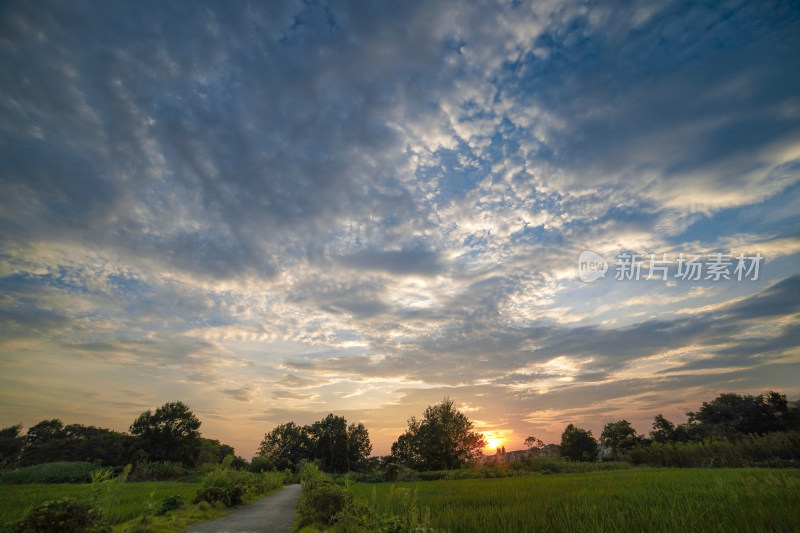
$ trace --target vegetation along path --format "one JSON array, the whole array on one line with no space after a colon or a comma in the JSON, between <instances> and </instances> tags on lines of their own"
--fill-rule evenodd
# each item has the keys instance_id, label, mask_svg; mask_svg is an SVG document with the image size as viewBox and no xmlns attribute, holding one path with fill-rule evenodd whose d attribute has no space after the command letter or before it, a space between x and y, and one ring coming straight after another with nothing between
<instances>
[{"instance_id":1,"label":"vegetation along path","mask_svg":"<svg viewBox=\"0 0 800 533\"><path fill-rule=\"evenodd\" d=\"M259 533L263 532L278 533L288 533L292 526L295 515L295 508L301 493L301 489L299 483L285 487L279 491L233 511L231 514L222 518L192 526L188 531L192 533Z\"/></svg>"}]
</instances>

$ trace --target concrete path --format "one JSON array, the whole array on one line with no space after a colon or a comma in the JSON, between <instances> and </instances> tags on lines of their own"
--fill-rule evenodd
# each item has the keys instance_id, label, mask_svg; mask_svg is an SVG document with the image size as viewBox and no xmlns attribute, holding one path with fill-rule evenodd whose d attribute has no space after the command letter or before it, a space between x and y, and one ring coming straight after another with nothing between
<instances>
[{"instance_id":1,"label":"concrete path","mask_svg":"<svg viewBox=\"0 0 800 533\"><path fill-rule=\"evenodd\" d=\"M288 485L261 499L232 511L228 516L215 520L194 525L186 531L189 533L288 533L293 523L295 515L295 508L301 492L300 484Z\"/></svg>"}]
</instances>

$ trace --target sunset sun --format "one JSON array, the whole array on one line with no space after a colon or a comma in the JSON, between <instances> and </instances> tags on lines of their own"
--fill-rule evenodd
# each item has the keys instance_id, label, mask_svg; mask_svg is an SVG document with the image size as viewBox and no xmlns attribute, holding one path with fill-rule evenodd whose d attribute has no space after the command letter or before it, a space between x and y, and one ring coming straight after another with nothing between
<instances>
[{"instance_id":1,"label":"sunset sun","mask_svg":"<svg viewBox=\"0 0 800 533\"><path fill-rule=\"evenodd\" d=\"M492 451L499 447L503 445L502 439L493 435L487 434L485 436L487 444L486 449L492 450Z\"/></svg>"}]
</instances>

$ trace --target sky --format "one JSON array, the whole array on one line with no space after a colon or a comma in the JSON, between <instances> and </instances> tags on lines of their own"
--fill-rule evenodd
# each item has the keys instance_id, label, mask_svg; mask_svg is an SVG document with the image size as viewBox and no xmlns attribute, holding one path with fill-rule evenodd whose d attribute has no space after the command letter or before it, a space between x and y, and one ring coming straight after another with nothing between
<instances>
[{"instance_id":1,"label":"sky","mask_svg":"<svg viewBox=\"0 0 800 533\"><path fill-rule=\"evenodd\" d=\"M202 421L201 432L251 458L265 432L284 422L310 423L332 412L369 428L376 455L385 455L410 418L447 396L496 444L519 450L529 434L555 444L569 422L600 434L605 423L625 418L646 434L657 412L676 422L722 392L757 394L774 389L800 401L800 7L795 2L563 2L297 2L5 2L0 5L0 427L55 418L125 431L139 413L171 401L185 401ZM593 252L604 277L585 282L578 260L583 251ZM700 279L685 268L691 256Z\"/></svg>"}]
</instances>

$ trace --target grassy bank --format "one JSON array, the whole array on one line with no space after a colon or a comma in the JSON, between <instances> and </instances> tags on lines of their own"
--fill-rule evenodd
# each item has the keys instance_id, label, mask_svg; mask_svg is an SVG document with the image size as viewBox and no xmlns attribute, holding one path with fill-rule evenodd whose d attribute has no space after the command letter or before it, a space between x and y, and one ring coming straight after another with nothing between
<instances>
[{"instance_id":1,"label":"grassy bank","mask_svg":"<svg viewBox=\"0 0 800 533\"><path fill-rule=\"evenodd\" d=\"M143 482L120 484L118 493L112 501L105 502L99 507L112 524L118 524L135 518L146 512L149 506L156 506L166 497L181 493L186 501L192 501L201 484L180 482ZM22 519L33 508L47 501L68 497L76 497L82 499L91 499L93 488L91 484L27 484L0 486L0 526Z\"/></svg>"},{"instance_id":2,"label":"grassy bank","mask_svg":"<svg viewBox=\"0 0 800 533\"><path fill-rule=\"evenodd\" d=\"M404 509L391 507L399 505L402 499L392 496L398 489L414 493L420 509L430 509L431 525L438 530L454 532L570 531L753 531L796 531L800 526L800 471L784 469L639 469L622 471L510 478L353 485L351 489L358 500L381 513L402 513Z\"/></svg>"}]
</instances>

